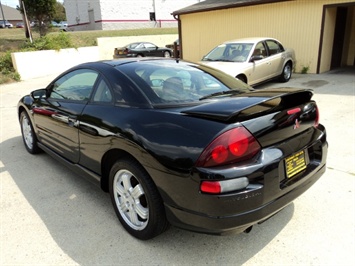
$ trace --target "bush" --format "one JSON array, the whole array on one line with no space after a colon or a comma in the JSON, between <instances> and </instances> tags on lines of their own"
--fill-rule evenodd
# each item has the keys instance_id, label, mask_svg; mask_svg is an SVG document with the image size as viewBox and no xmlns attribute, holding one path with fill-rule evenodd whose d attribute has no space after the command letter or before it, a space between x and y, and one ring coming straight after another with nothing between
<instances>
[{"instance_id":1,"label":"bush","mask_svg":"<svg viewBox=\"0 0 355 266\"><path fill-rule=\"evenodd\" d=\"M61 32L61 33L53 35L48 35L35 39L32 43L27 40L21 48L21 51L28 51L49 50L58 50L68 48L76 48L71 40L70 35L63 32Z\"/></svg>"},{"instance_id":2,"label":"bush","mask_svg":"<svg viewBox=\"0 0 355 266\"><path fill-rule=\"evenodd\" d=\"M20 81L20 76L15 70L13 66L11 55L10 51L6 53L0 57L0 71L1 69L0 78L0 84L5 83L12 80L19 81Z\"/></svg>"}]
</instances>

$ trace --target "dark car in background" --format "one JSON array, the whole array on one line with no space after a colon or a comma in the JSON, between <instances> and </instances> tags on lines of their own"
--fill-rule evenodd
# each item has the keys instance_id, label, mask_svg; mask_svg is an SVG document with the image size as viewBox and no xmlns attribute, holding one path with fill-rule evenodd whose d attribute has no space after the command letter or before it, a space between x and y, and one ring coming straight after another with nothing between
<instances>
[{"instance_id":1,"label":"dark car in background","mask_svg":"<svg viewBox=\"0 0 355 266\"><path fill-rule=\"evenodd\" d=\"M140 239L150 239L164 232L170 224L185 229L203 233L218 234L249 232L252 226L274 215L313 185L322 175L326 168L327 149L326 130L319 122L319 111L311 90L303 88L270 88L256 90L237 79L211 67L175 59L141 58L133 58L82 64L72 68L60 75L44 88L34 91L20 100L18 106L18 114L24 145L28 152L34 154L43 150L73 170L98 184L104 191L109 192L114 209L123 227L133 236Z\"/></svg>"},{"instance_id":2,"label":"dark car in background","mask_svg":"<svg viewBox=\"0 0 355 266\"><path fill-rule=\"evenodd\" d=\"M135 42L119 48L115 48L114 51L113 57L114 59L118 58L137 57L163 57L167 58L171 57L173 53L172 49L164 47L159 47L156 45L150 42Z\"/></svg>"}]
</instances>

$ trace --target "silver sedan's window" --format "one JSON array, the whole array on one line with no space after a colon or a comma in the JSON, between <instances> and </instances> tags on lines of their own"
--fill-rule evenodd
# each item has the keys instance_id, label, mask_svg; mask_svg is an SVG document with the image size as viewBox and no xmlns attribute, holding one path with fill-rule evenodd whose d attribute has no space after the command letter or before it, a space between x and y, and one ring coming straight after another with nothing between
<instances>
[{"instance_id":1,"label":"silver sedan's window","mask_svg":"<svg viewBox=\"0 0 355 266\"><path fill-rule=\"evenodd\" d=\"M269 51L269 54L272 55L273 55L283 52L283 47L277 42L273 40L267 40L266 43L268 47Z\"/></svg>"},{"instance_id":2,"label":"silver sedan's window","mask_svg":"<svg viewBox=\"0 0 355 266\"><path fill-rule=\"evenodd\" d=\"M222 44L218 46L206 55L203 59L203 61L213 61L234 62L246 62L248 57L249 57L250 52L253 45L252 43L230 43L226 44Z\"/></svg>"}]
</instances>

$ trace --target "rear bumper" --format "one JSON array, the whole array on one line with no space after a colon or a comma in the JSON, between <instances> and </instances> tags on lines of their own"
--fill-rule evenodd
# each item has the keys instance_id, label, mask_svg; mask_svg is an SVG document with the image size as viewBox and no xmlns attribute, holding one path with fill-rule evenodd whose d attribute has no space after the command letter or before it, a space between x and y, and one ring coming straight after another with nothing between
<instances>
[{"instance_id":1,"label":"rear bumper","mask_svg":"<svg viewBox=\"0 0 355 266\"><path fill-rule=\"evenodd\" d=\"M235 233L241 233L251 226L266 220L278 212L311 187L322 175L326 171L326 166L325 164L315 172L304 178L302 184L298 184L295 188L284 194L280 197L264 205L246 212L235 214L236 215L213 217L204 215L200 213L194 213L186 211L170 206L166 206L166 212L168 219L172 225L188 230L203 233L221 235ZM254 194L259 192L253 191Z\"/></svg>"}]
</instances>

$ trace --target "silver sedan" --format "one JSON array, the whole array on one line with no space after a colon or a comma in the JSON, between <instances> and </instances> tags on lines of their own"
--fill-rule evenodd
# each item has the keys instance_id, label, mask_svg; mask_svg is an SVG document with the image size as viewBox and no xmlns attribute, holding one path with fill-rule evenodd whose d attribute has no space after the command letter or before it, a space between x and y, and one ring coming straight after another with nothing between
<instances>
[{"instance_id":1,"label":"silver sedan","mask_svg":"<svg viewBox=\"0 0 355 266\"><path fill-rule=\"evenodd\" d=\"M286 82L290 80L292 74L292 70L295 64L295 54L293 49L284 47L278 40L271 38L244 38L246 39L241 39L224 42L213 49L202 59L201 63L218 69L241 80L250 85L254 85L273 79L277 78L282 82Z\"/></svg>"}]
</instances>

